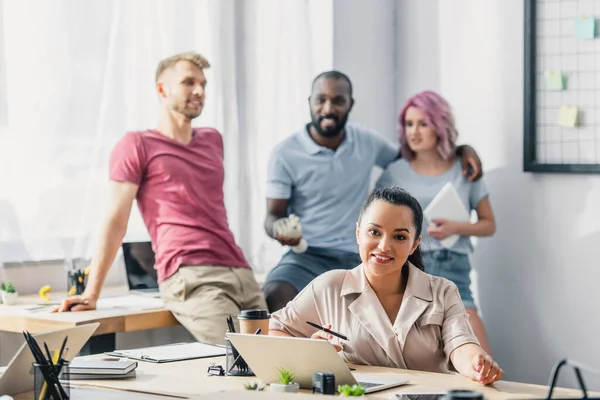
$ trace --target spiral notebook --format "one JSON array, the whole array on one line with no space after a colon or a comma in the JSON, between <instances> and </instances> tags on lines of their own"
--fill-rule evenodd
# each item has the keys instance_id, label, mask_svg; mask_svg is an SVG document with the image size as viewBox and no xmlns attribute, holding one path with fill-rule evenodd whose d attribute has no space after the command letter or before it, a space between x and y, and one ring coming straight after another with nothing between
<instances>
[{"instance_id":1,"label":"spiral notebook","mask_svg":"<svg viewBox=\"0 0 600 400\"><path fill-rule=\"evenodd\" d=\"M160 346L156 346L136 349L107 352L106 354L119 357L124 357L137 360L158 363L163 363L211 357L224 356L226 353L225 347L197 342L187 343L183 342Z\"/></svg>"}]
</instances>

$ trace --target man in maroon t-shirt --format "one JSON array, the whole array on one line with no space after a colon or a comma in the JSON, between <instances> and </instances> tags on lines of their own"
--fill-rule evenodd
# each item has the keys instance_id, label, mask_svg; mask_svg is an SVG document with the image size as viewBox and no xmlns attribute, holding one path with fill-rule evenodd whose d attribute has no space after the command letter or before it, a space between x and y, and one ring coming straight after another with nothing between
<instances>
[{"instance_id":1,"label":"man in maroon t-shirt","mask_svg":"<svg viewBox=\"0 0 600 400\"><path fill-rule=\"evenodd\" d=\"M107 273L125 234L132 204L135 198L147 228L156 254L156 269L162 299L178 320L200 341L210 343L224 343L227 315L237 315L241 309L266 308L266 303L252 272L228 225L223 195L224 170L223 161L223 145L221 135L213 128L191 128L191 121L200 115L204 104L206 79L202 70L210 66L205 58L195 53L182 53L161 61L156 72L156 86L162 107L158 127L153 130L126 133L113 149L110 158L110 195L109 213L103 228L97 251L92 261L89 281L83 295L66 298L55 311L66 311L74 303L88 303L73 306L72 311L94 309Z\"/></svg>"}]
</instances>

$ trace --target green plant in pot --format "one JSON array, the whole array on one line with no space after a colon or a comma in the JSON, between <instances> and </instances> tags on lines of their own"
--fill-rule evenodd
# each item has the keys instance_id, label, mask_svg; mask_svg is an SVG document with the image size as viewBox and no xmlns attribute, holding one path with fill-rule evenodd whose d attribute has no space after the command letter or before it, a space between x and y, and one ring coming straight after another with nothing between
<instances>
[{"instance_id":1,"label":"green plant in pot","mask_svg":"<svg viewBox=\"0 0 600 400\"><path fill-rule=\"evenodd\" d=\"M256 382L251 382L253 383L248 383L244 384L245 389L248 390L259 391L263 391L265 387Z\"/></svg>"},{"instance_id":2,"label":"green plant in pot","mask_svg":"<svg viewBox=\"0 0 600 400\"><path fill-rule=\"evenodd\" d=\"M2 300L4 304L8 305L12 305L17 303L18 294L15 289L14 285L10 282L5 282L4 287L2 294Z\"/></svg>"},{"instance_id":3,"label":"green plant in pot","mask_svg":"<svg viewBox=\"0 0 600 400\"><path fill-rule=\"evenodd\" d=\"M5 291L5 286L4 282L1 282L0 280L0 303L1 305L3 301L2 299L2 295Z\"/></svg>"},{"instance_id":4,"label":"green plant in pot","mask_svg":"<svg viewBox=\"0 0 600 400\"><path fill-rule=\"evenodd\" d=\"M338 386L338 394L339 392L342 397L363 397L365 393L365 389L360 385L357 384L351 385L344 384L346 385L342 385Z\"/></svg>"},{"instance_id":5,"label":"green plant in pot","mask_svg":"<svg viewBox=\"0 0 600 400\"><path fill-rule=\"evenodd\" d=\"M299 391L299 384L295 382L295 376L293 372L289 370L284 368L280 368L278 375L278 382L271 383L270 386L271 391L282 392L295 393Z\"/></svg>"}]
</instances>

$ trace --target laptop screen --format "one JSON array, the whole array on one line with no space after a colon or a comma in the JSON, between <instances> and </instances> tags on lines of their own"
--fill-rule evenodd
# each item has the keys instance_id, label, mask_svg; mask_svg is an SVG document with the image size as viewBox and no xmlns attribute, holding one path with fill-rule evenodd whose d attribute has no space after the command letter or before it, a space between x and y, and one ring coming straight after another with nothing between
<instances>
[{"instance_id":1,"label":"laptop screen","mask_svg":"<svg viewBox=\"0 0 600 400\"><path fill-rule=\"evenodd\" d=\"M155 255L150 241L146 242L126 242L122 244L123 255L129 290L158 289L156 269L154 269L155 259Z\"/></svg>"}]
</instances>

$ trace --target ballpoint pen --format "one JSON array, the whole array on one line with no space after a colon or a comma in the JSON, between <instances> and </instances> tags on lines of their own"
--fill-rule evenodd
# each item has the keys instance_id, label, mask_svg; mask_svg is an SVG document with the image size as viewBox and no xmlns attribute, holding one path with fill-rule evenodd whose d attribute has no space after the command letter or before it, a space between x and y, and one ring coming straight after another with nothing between
<instances>
[{"instance_id":1,"label":"ballpoint pen","mask_svg":"<svg viewBox=\"0 0 600 400\"><path fill-rule=\"evenodd\" d=\"M331 334L332 335L344 340L348 341L348 338L345 336L341 334L326 328L314 323L307 321L306 320L307 324L308 324L318 329Z\"/></svg>"}]
</instances>

